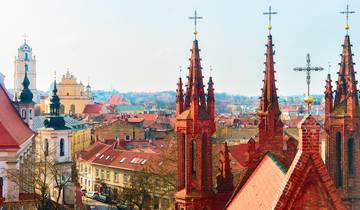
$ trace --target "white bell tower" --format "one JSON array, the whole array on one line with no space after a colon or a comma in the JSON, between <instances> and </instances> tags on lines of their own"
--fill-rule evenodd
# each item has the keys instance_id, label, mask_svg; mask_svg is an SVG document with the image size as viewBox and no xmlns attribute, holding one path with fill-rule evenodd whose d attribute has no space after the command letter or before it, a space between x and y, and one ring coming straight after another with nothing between
<instances>
[{"instance_id":1,"label":"white bell tower","mask_svg":"<svg viewBox=\"0 0 360 210\"><path fill-rule=\"evenodd\" d=\"M32 49L26 42L26 38L25 36L24 42L18 49L18 54L15 58L14 67L14 99L18 99L20 95L21 91L23 87L22 84L25 74L25 64L27 64L28 68L28 78L30 82L30 84L29 88L33 94L34 96L34 100L35 102L39 102L39 97L37 93L36 84L36 60L35 56L32 55Z\"/></svg>"}]
</instances>

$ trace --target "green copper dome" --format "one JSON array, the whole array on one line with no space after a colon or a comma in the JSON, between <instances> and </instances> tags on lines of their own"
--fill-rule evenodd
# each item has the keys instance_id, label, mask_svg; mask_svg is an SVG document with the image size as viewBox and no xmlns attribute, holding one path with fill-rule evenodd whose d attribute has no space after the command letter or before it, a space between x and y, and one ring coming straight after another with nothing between
<instances>
[{"instance_id":1,"label":"green copper dome","mask_svg":"<svg viewBox=\"0 0 360 210\"><path fill-rule=\"evenodd\" d=\"M22 83L23 87L23 89L20 94L20 103L23 104L33 104L33 94L30 90L29 88L30 82L28 78L28 67L26 63L25 66L25 74L24 79Z\"/></svg>"}]
</instances>

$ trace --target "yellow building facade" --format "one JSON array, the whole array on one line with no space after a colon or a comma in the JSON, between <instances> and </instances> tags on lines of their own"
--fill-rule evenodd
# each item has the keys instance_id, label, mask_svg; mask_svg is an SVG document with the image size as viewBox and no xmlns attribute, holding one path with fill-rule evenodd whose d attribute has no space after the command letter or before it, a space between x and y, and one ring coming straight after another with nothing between
<instances>
[{"instance_id":1,"label":"yellow building facade","mask_svg":"<svg viewBox=\"0 0 360 210\"><path fill-rule=\"evenodd\" d=\"M63 74L61 81L56 84L58 90L57 94L61 101L61 113L66 114L64 115L71 114L82 114L84 109L87 104L92 104L93 102L91 93L91 89L89 85L85 87L81 82L77 82L77 79L68 71L64 76ZM50 101L50 97L45 97L40 99L40 109L41 113L49 113L50 107L49 108Z\"/></svg>"}]
</instances>

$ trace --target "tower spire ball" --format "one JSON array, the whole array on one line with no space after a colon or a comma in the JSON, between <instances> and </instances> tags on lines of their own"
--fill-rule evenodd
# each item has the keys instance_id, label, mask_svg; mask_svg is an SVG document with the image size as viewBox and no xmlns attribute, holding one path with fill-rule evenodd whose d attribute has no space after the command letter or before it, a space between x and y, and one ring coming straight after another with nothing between
<instances>
[{"instance_id":1,"label":"tower spire ball","mask_svg":"<svg viewBox=\"0 0 360 210\"><path fill-rule=\"evenodd\" d=\"M348 30L350 29L349 21L348 23L349 18L349 14L353 14L356 12L354 11L350 11L349 9L349 5L347 5L346 10L347 11L343 11L339 13L347 15L346 16L346 22L345 29L348 34Z\"/></svg>"},{"instance_id":2,"label":"tower spire ball","mask_svg":"<svg viewBox=\"0 0 360 210\"><path fill-rule=\"evenodd\" d=\"M263 15L268 15L269 22L268 25L269 34L270 34L272 29L271 18L272 15L278 14L277 12L273 12L271 8L271 5L270 7L269 5L268 12L263 12Z\"/></svg>"},{"instance_id":3,"label":"tower spire ball","mask_svg":"<svg viewBox=\"0 0 360 210\"><path fill-rule=\"evenodd\" d=\"M195 9L194 14L194 16L190 17L187 18L194 20L194 31L193 33L195 37L195 41L198 33L197 28L197 20L202 19L204 18L197 15L197 11Z\"/></svg>"}]
</instances>

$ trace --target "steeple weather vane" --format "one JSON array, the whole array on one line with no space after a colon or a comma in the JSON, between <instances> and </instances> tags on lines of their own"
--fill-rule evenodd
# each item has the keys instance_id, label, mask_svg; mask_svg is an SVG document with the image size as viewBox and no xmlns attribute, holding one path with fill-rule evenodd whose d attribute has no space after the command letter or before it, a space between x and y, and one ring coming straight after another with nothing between
<instances>
[{"instance_id":1,"label":"steeple weather vane","mask_svg":"<svg viewBox=\"0 0 360 210\"><path fill-rule=\"evenodd\" d=\"M350 28L348 20L349 20L349 14L353 14L356 12L354 11L349 11L349 5L347 5L346 10L347 11L343 11L339 13L347 15L346 16L346 24L345 26L346 32L348 35L348 31Z\"/></svg>"},{"instance_id":2,"label":"steeple weather vane","mask_svg":"<svg viewBox=\"0 0 360 210\"><path fill-rule=\"evenodd\" d=\"M193 33L195 37L195 41L198 33L197 28L197 20L203 19L204 18L197 15L197 11L195 9L194 14L194 16L190 17L187 18L194 20L194 31Z\"/></svg>"},{"instance_id":3,"label":"steeple weather vane","mask_svg":"<svg viewBox=\"0 0 360 210\"><path fill-rule=\"evenodd\" d=\"M263 15L268 15L269 21L268 27L269 33L270 34L272 29L271 20L271 16L279 13L275 12L273 12L271 8L271 6L269 6L268 11L269 12L263 12Z\"/></svg>"}]
</instances>

